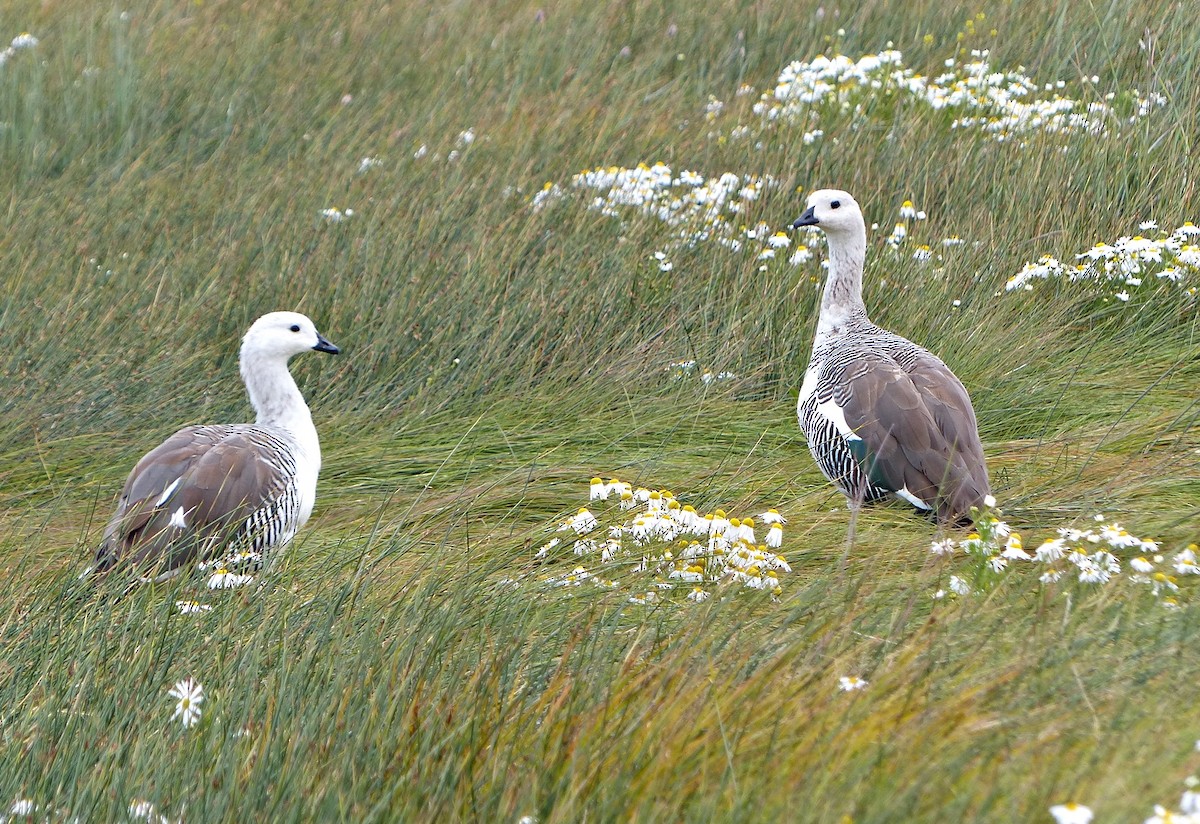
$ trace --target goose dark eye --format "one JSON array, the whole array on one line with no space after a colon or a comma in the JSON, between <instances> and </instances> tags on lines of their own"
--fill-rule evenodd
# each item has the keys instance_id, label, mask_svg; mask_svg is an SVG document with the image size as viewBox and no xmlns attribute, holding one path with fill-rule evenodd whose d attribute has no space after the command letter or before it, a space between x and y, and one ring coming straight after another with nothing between
<instances>
[{"instance_id":1,"label":"goose dark eye","mask_svg":"<svg viewBox=\"0 0 1200 824\"><path fill-rule=\"evenodd\" d=\"M296 324L294 324L289 328L292 332L296 333L300 332L300 326Z\"/></svg>"},{"instance_id":2,"label":"goose dark eye","mask_svg":"<svg viewBox=\"0 0 1200 824\"><path fill-rule=\"evenodd\" d=\"M838 209L841 205L839 200L835 200L831 202L830 207L833 209Z\"/></svg>"}]
</instances>

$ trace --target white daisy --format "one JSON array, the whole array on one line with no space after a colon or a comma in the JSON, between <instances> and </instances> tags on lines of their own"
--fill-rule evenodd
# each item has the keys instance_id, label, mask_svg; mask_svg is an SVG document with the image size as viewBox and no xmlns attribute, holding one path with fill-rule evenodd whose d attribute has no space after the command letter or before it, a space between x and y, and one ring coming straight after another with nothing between
<instances>
[{"instance_id":1,"label":"white daisy","mask_svg":"<svg viewBox=\"0 0 1200 824\"><path fill-rule=\"evenodd\" d=\"M202 684L189 677L175 684L169 692L170 697L177 699L176 708L172 718L180 718L181 722L185 728L189 728L197 723L202 715L200 706L205 698Z\"/></svg>"},{"instance_id":2,"label":"white daisy","mask_svg":"<svg viewBox=\"0 0 1200 824\"><path fill-rule=\"evenodd\" d=\"M856 691L865 689L868 685L867 681L856 676L843 676L839 678L839 689L846 692Z\"/></svg>"},{"instance_id":3,"label":"white daisy","mask_svg":"<svg viewBox=\"0 0 1200 824\"><path fill-rule=\"evenodd\" d=\"M1056 824L1089 824L1093 818L1093 813L1087 806L1071 802L1052 806L1049 811L1055 819Z\"/></svg>"},{"instance_id":4,"label":"white daisy","mask_svg":"<svg viewBox=\"0 0 1200 824\"><path fill-rule=\"evenodd\" d=\"M207 585L209 589L216 589L237 588L253 581L253 576L244 574L233 573L224 566L219 566L214 573L208 580Z\"/></svg>"}]
</instances>

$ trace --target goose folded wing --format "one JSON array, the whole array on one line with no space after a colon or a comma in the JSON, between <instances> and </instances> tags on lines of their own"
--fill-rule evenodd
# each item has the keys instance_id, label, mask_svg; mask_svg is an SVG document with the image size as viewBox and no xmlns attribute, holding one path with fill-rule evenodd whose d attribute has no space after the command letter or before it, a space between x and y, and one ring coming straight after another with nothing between
<instances>
[{"instance_id":1,"label":"goose folded wing","mask_svg":"<svg viewBox=\"0 0 1200 824\"><path fill-rule=\"evenodd\" d=\"M848 426L862 439L865 449L860 461L874 484L895 492L902 492L932 508L936 507L944 517L961 515L957 492L964 470L962 457L947 438L930 407L929 397L905 371L889 358L865 354L845 364L841 375L833 380L834 400L843 411Z\"/></svg>"},{"instance_id":2,"label":"goose folded wing","mask_svg":"<svg viewBox=\"0 0 1200 824\"><path fill-rule=\"evenodd\" d=\"M260 453L259 446L247 436L221 427L191 427L177 433L140 460L128 479L117 511L109 524L97 556L97 568L102 571L125 559L139 566L155 565L162 571L173 570L225 541L236 526L281 491L280 478Z\"/></svg>"},{"instance_id":3,"label":"goose folded wing","mask_svg":"<svg viewBox=\"0 0 1200 824\"><path fill-rule=\"evenodd\" d=\"M968 394L960 379L939 359L927 353L915 362L909 373L914 384L922 395L940 431L947 442L955 446L970 466L977 467L975 480L987 491L988 483L985 461L979 436L977 420Z\"/></svg>"}]
</instances>

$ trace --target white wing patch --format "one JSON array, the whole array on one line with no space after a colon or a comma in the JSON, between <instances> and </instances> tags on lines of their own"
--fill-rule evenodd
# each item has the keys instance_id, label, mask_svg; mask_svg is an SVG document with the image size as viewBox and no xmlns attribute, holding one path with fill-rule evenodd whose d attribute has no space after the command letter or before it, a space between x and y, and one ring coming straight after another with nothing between
<instances>
[{"instance_id":1,"label":"white wing patch","mask_svg":"<svg viewBox=\"0 0 1200 824\"><path fill-rule=\"evenodd\" d=\"M932 510L932 506L918 498L905 487L903 487L899 490L896 490L894 494L918 508L924 510Z\"/></svg>"},{"instance_id":2,"label":"white wing patch","mask_svg":"<svg viewBox=\"0 0 1200 824\"><path fill-rule=\"evenodd\" d=\"M182 477L179 477L166 487L157 500L154 505L155 507L163 505L171 496L181 482Z\"/></svg>"},{"instance_id":3,"label":"white wing patch","mask_svg":"<svg viewBox=\"0 0 1200 824\"><path fill-rule=\"evenodd\" d=\"M169 521L169 526L176 527L182 529L187 529L188 527L185 520L185 512L183 507L178 507L172 514Z\"/></svg>"},{"instance_id":4,"label":"white wing patch","mask_svg":"<svg viewBox=\"0 0 1200 824\"><path fill-rule=\"evenodd\" d=\"M816 411L832 423L840 434L848 441L862 440L847 423L843 409L832 400L828 400L817 404Z\"/></svg>"}]
</instances>

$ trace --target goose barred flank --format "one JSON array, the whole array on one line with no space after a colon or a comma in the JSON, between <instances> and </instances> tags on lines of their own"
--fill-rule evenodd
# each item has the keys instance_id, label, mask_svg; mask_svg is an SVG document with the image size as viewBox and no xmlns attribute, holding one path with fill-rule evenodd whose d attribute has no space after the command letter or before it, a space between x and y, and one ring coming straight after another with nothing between
<instances>
[{"instance_id":1,"label":"goose barred flank","mask_svg":"<svg viewBox=\"0 0 1200 824\"><path fill-rule=\"evenodd\" d=\"M970 519L971 506L980 507L991 489L972 404L962 383L940 359L911 341L878 327L869 320L862 299L861 285L866 246L865 223L857 202L843 190L819 190L809 197L807 211L792 227L817 226L827 235L831 259L811 357L800 391L797 408L799 422L818 467L856 507L858 503L896 496L950 524Z\"/></svg>"}]
</instances>

